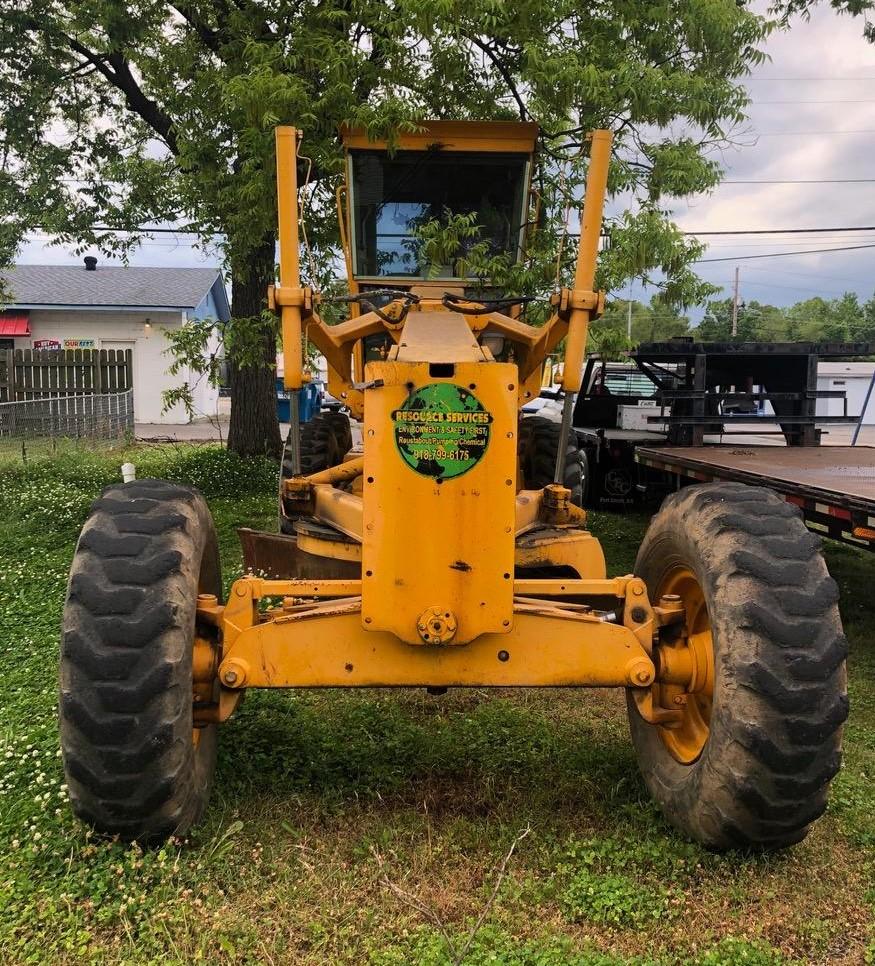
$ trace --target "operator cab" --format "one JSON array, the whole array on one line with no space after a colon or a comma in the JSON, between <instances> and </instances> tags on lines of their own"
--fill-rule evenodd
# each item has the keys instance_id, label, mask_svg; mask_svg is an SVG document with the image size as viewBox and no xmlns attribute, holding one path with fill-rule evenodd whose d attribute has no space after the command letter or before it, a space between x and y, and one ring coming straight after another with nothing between
<instances>
[{"instance_id":1,"label":"operator cab","mask_svg":"<svg viewBox=\"0 0 875 966\"><path fill-rule=\"evenodd\" d=\"M424 123L416 133L400 133L394 142L372 141L359 129L344 128L342 134L346 155L346 204L340 218L347 228L344 247L352 292L377 288L428 289L439 297L448 289L460 295L474 285L481 291L481 281L466 270L465 260L476 244L481 256L506 255L512 263L522 259L529 217L532 162L538 130L536 124L512 122L432 122ZM438 241L427 242L440 234Z\"/></svg>"},{"instance_id":2,"label":"operator cab","mask_svg":"<svg viewBox=\"0 0 875 966\"><path fill-rule=\"evenodd\" d=\"M422 123L415 133L399 133L394 140L371 140L362 129L344 127L341 132L346 155L345 193L338 196L343 246L351 296L384 290L407 291L425 298L466 297L479 301L504 295L475 265L501 255L512 265L523 259L532 206L531 187L534 155L539 128L535 123L430 121ZM384 360L394 344L388 333L364 337L355 357L358 378L365 362ZM514 361L516 347L508 340L498 340L490 348L501 361ZM398 295L376 293L368 302L379 309ZM503 310L518 316L518 304ZM351 305L351 316L359 315L359 305Z\"/></svg>"}]
</instances>

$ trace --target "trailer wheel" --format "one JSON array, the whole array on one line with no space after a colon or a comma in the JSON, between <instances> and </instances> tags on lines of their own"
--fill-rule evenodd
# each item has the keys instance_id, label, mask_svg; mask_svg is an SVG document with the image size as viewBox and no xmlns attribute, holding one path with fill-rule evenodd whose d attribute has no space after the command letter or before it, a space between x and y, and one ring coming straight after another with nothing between
<instances>
[{"instance_id":1,"label":"trailer wheel","mask_svg":"<svg viewBox=\"0 0 875 966\"><path fill-rule=\"evenodd\" d=\"M539 416L529 416L519 419L518 451L524 489L541 489L553 482L561 428L558 422ZM582 507L586 498L588 478L586 471L587 465L585 455L578 445L576 436L572 433L567 445L563 484L570 490L572 503Z\"/></svg>"},{"instance_id":2,"label":"trailer wheel","mask_svg":"<svg viewBox=\"0 0 875 966\"><path fill-rule=\"evenodd\" d=\"M60 738L65 773L74 813L102 833L146 841L183 833L200 818L208 798L216 757L216 726L193 727L193 694L214 684L193 681L193 657L198 593L221 595L221 576L215 529L204 499L194 490L162 481L146 479L106 488L93 505L75 550L64 611L60 666Z\"/></svg>"},{"instance_id":3,"label":"trailer wheel","mask_svg":"<svg viewBox=\"0 0 875 966\"><path fill-rule=\"evenodd\" d=\"M350 421L346 414L322 411L301 426L300 438L301 458L301 472L305 475L316 473L340 464L353 445ZM293 477L294 473L291 449L292 442L291 427L284 448L281 469L280 482ZM294 520L285 514L282 498L280 498L279 515L280 533L294 534Z\"/></svg>"},{"instance_id":4,"label":"trailer wheel","mask_svg":"<svg viewBox=\"0 0 875 966\"><path fill-rule=\"evenodd\" d=\"M635 572L645 580L653 604L666 594L678 594L685 604L686 632L700 672L695 686L659 683L652 688L655 706L684 711L679 725L649 724L640 714L632 691L627 692L631 732L644 782L673 825L710 848L779 849L800 841L826 807L829 782L839 769L841 729L848 713L845 661L847 648L837 608L838 592L819 551L820 540L806 529L797 510L766 489L732 483L693 486L668 497L651 523L638 554ZM668 626L657 650L658 678L665 680L679 631Z\"/></svg>"}]
</instances>

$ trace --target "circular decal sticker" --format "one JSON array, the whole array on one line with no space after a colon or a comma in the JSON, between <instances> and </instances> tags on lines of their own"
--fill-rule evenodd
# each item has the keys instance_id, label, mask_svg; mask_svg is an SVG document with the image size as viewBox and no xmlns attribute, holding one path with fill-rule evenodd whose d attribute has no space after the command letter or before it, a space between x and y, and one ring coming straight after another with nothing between
<instances>
[{"instance_id":1,"label":"circular decal sticker","mask_svg":"<svg viewBox=\"0 0 875 966\"><path fill-rule=\"evenodd\" d=\"M440 480L452 479L465 473L477 464L485 453L489 442L492 417L471 392L460 386L449 383L433 383L413 391L402 406L392 413L396 446L405 462L417 473Z\"/></svg>"}]
</instances>

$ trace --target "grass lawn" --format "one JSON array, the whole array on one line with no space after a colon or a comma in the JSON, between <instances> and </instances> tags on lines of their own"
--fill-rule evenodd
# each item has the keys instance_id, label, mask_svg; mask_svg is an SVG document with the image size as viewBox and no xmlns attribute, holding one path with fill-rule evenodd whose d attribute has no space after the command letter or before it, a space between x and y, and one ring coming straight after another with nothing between
<instances>
[{"instance_id":1,"label":"grass lawn","mask_svg":"<svg viewBox=\"0 0 875 966\"><path fill-rule=\"evenodd\" d=\"M851 647L851 707L844 769L836 779L829 811L803 844L777 856L712 855L670 831L646 797L628 737L623 694L609 691L454 692L435 698L421 692L253 692L222 731L215 789L206 819L186 844L173 841L151 851L95 839L70 814L60 765L56 721L58 630L67 572L79 528L99 487L116 479L120 462L132 457L141 475L161 475L200 486L209 499L220 533L226 581L241 572L236 525L273 526L275 485L271 466L233 460L215 447L171 447L96 453L74 450L0 465L0 963L287 963L554 966L621 963L746 964L875 962L872 924L875 907L875 611L872 600L875 557L832 544L826 550L831 572L841 586L843 616ZM628 572L647 519L593 514L592 527L605 544L611 572Z\"/></svg>"}]
</instances>

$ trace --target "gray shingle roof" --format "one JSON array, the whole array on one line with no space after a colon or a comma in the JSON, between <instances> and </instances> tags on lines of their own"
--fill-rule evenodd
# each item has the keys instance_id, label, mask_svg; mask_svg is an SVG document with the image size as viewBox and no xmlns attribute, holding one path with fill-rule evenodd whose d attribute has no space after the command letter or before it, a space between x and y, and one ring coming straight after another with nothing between
<instances>
[{"instance_id":1,"label":"gray shingle roof","mask_svg":"<svg viewBox=\"0 0 875 966\"><path fill-rule=\"evenodd\" d=\"M193 309L199 305L220 275L216 268L190 268L122 266L111 266L98 264L96 270L88 271L84 266L38 265L16 265L2 274L13 296L10 305L34 306L39 305L140 307L144 306Z\"/></svg>"}]
</instances>

